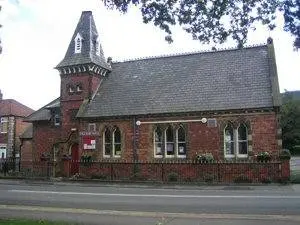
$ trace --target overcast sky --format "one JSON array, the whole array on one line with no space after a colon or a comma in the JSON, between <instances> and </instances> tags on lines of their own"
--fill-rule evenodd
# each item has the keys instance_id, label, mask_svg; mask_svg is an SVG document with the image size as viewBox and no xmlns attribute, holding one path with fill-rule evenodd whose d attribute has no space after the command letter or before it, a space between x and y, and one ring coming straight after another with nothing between
<instances>
[{"instance_id":1,"label":"overcast sky","mask_svg":"<svg viewBox=\"0 0 300 225\"><path fill-rule=\"evenodd\" d=\"M92 11L99 34L101 43L106 57L111 56L115 62L124 59L197 51L211 49L211 46L205 46L194 40L179 27L175 27L173 31L174 43L170 45L164 41L164 33L150 24L143 24L138 10L132 8L128 14L123 15L118 12L105 9L101 0L0 0L2 11L0 15L0 23L4 25L0 32L4 52L0 56L0 87L5 99L12 98L36 110L59 96L60 79L58 72L54 68L63 58L82 11L88 10ZM267 38L271 35L274 39L280 87L280 91L289 90L300 90L300 75L299 70L300 52L294 52L290 35L282 31L282 18L278 17L279 28L271 32L262 28L250 36L248 43L249 45L266 43ZM232 47L234 43L228 43L220 48Z\"/></svg>"}]
</instances>

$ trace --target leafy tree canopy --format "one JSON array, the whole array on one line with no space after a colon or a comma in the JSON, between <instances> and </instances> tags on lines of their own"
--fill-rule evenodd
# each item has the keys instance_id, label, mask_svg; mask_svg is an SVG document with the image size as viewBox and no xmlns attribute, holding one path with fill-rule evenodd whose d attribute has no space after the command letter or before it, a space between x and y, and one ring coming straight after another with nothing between
<instances>
[{"instance_id":1,"label":"leafy tree canopy","mask_svg":"<svg viewBox=\"0 0 300 225\"><path fill-rule=\"evenodd\" d=\"M295 151L295 147L296 145L300 145L300 98L297 98L299 97L295 95L297 93L289 92L285 92L283 95L283 104L281 108L281 121L282 133L283 147L289 149L293 152Z\"/></svg>"},{"instance_id":2,"label":"leafy tree canopy","mask_svg":"<svg viewBox=\"0 0 300 225\"><path fill-rule=\"evenodd\" d=\"M117 9L125 14L129 7L133 5L140 8L143 18L143 23L152 23L167 33L165 38L168 42L172 42L172 33L170 27L178 23L184 30L192 35L193 39L198 39L200 42L220 44L225 42L230 37L237 42L239 48L245 44L249 30L255 30L255 24L260 23L272 30L276 27L275 20L277 10L282 11L284 16L284 30L290 32L294 38L294 45L296 49L300 49L300 0L102 0L107 7L111 9Z\"/></svg>"}]
</instances>

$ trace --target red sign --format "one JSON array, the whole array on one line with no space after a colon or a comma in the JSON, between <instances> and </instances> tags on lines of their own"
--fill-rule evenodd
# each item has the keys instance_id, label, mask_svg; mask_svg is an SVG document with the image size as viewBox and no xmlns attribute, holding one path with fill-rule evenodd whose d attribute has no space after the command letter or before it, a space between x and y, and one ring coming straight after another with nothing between
<instances>
[{"instance_id":1,"label":"red sign","mask_svg":"<svg viewBox=\"0 0 300 225\"><path fill-rule=\"evenodd\" d=\"M83 143L83 149L96 149L96 141L94 136L84 136L82 137Z\"/></svg>"}]
</instances>

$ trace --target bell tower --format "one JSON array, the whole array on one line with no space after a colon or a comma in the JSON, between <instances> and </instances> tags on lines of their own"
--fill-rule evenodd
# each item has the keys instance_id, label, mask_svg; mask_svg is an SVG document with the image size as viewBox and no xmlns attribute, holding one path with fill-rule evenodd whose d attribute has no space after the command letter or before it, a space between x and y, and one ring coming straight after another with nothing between
<instances>
[{"instance_id":1,"label":"bell tower","mask_svg":"<svg viewBox=\"0 0 300 225\"><path fill-rule=\"evenodd\" d=\"M60 74L61 79L60 92L60 106L63 130L70 130L70 128L78 128L78 124L75 119L77 112L84 100L90 100L98 89L102 80L111 70L110 64L106 62L102 48L99 42L99 37L91 11L83 11L71 40L64 58L56 67Z\"/></svg>"}]
</instances>

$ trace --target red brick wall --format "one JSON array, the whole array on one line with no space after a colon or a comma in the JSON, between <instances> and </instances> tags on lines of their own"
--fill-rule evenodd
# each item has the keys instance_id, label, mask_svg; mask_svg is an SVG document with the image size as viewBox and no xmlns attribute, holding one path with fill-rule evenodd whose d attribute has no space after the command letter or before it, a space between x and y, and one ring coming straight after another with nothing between
<instances>
[{"instance_id":1,"label":"red brick wall","mask_svg":"<svg viewBox=\"0 0 300 225\"><path fill-rule=\"evenodd\" d=\"M15 118L15 125L16 131L15 138L16 136L15 143L15 148L18 153L20 153L20 146L21 142L19 136L20 138L20 135L24 133L24 132L30 125L30 123L24 122L23 123L23 118Z\"/></svg>"},{"instance_id":2,"label":"red brick wall","mask_svg":"<svg viewBox=\"0 0 300 225\"><path fill-rule=\"evenodd\" d=\"M32 155L32 139L24 139L22 143L22 149L20 154L21 160L22 161L31 161L33 160Z\"/></svg>"},{"instance_id":3,"label":"red brick wall","mask_svg":"<svg viewBox=\"0 0 300 225\"><path fill-rule=\"evenodd\" d=\"M82 100L86 98L90 98L92 95L96 90L99 84L101 79L99 75L98 76L94 76L88 73L79 73L81 74L71 75L61 75L61 100L64 101ZM82 87L82 92L76 92L76 85L81 83ZM74 88L74 93L70 94L69 92L68 85L70 85L71 84Z\"/></svg>"},{"instance_id":4,"label":"red brick wall","mask_svg":"<svg viewBox=\"0 0 300 225\"><path fill-rule=\"evenodd\" d=\"M40 160L40 156L44 153L51 153L54 142L55 143L60 139L64 137L61 137L60 127L56 127L54 126L49 122L38 122L40 123L35 123L33 126L33 160Z\"/></svg>"},{"instance_id":5,"label":"red brick wall","mask_svg":"<svg viewBox=\"0 0 300 225\"><path fill-rule=\"evenodd\" d=\"M187 133L187 159L194 159L197 153L212 153L217 160L224 160L223 134L224 124L228 121L235 123L244 122L250 124L249 131L252 141L248 141L250 145L252 143L253 154L263 151L271 152L274 157L278 155L279 148L277 144L277 126L278 126L275 113L272 112L268 113L247 114L233 115L218 115L207 117L210 118L216 118L218 126L211 128L201 122L190 122L186 123ZM103 132L105 126L118 126L122 133L122 159L127 160L133 160L133 119L124 121L120 120L113 120L102 122L96 122L98 135L96 139L98 153L92 153L97 156L97 159L101 159L103 152L103 142L102 138ZM141 124L138 128L136 142L139 160L150 160L154 159L153 147L153 134L154 124ZM164 118L157 118L147 119L139 118L140 121L155 121L170 120L197 119L194 117L166 117ZM88 127L88 123L87 122L82 125L81 130L86 131Z\"/></svg>"},{"instance_id":6,"label":"red brick wall","mask_svg":"<svg viewBox=\"0 0 300 225\"><path fill-rule=\"evenodd\" d=\"M279 182L284 182L288 180L289 176L289 161L277 161L275 162L262 163L256 162L234 163L220 163L202 164L189 162L187 163L174 162L156 163L142 162L138 163L126 162L93 162L87 165L80 164L80 176L83 178L94 178L106 180L122 181L137 180L163 182L177 181L178 182L204 182L227 183L246 183ZM70 165L73 162L69 162Z\"/></svg>"}]
</instances>

